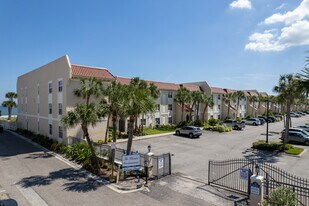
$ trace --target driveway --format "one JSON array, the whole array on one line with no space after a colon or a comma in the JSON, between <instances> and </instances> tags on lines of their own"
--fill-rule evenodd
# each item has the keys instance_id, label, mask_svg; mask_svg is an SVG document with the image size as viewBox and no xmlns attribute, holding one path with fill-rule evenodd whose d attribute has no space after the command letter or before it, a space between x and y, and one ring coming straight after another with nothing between
<instances>
[{"instance_id":1,"label":"driveway","mask_svg":"<svg viewBox=\"0 0 309 206\"><path fill-rule=\"evenodd\" d=\"M251 126L247 125L243 131L233 131L229 133L220 133L208 131L203 131L203 135L197 139L191 139L186 137L171 135L149 139L134 141L133 144L133 150L143 153L147 152L147 147L150 143L153 152L156 154L160 154L169 152L173 154L172 161L172 173L180 173L207 182L208 170L208 160L222 160L234 158L262 157L268 162L277 165L278 167L296 175L309 179L309 164L307 164L309 158L309 154L307 151L301 158L297 157L292 157L281 154L275 156L269 153L251 150L252 142L257 140L266 138L266 124L261 126ZM269 132L281 132L283 128L283 121L279 122L269 124ZM301 125L309 121L308 115L300 118L293 118L292 120L293 126ZM269 140L279 140L279 134L270 133ZM126 143L118 143L117 146L122 148L126 148ZM301 146L307 148L309 147Z\"/></svg>"}]
</instances>

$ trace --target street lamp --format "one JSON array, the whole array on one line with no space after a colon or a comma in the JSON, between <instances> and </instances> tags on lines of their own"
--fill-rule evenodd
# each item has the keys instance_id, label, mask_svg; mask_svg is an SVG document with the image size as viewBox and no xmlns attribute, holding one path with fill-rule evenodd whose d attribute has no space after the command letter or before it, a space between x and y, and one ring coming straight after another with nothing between
<instances>
[{"instance_id":1,"label":"street lamp","mask_svg":"<svg viewBox=\"0 0 309 206\"><path fill-rule=\"evenodd\" d=\"M258 176L260 171L260 167L257 165L255 166L256 176Z\"/></svg>"}]
</instances>

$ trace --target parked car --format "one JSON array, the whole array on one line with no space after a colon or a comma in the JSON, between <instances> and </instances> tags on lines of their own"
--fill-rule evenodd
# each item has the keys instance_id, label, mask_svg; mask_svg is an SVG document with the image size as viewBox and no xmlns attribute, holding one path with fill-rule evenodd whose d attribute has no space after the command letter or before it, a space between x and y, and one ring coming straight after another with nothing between
<instances>
[{"instance_id":1,"label":"parked car","mask_svg":"<svg viewBox=\"0 0 309 206\"><path fill-rule=\"evenodd\" d=\"M305 114L301 112L297 111L298 112L293 112L301 116L304 116Z\"/></svg>"},{"instance_id":2,"label":"parked car","mask_svg":"<svg viewBox=\"0 0 309 206\"><path fill-rule=\"evenodd\" d=\"M305 145L309 146L309 136L307 136L300 132L296 131L289 131L288 138L288 142L304 143ZM283 140L284 136L283 132L282 135L281 139Z\"/></svg>"},{"instance_id":3,"label":"parked car","mask_svg":"<svg viewBox=\"0 0 309 206\"><path fill-rule=\"evenodd\" d=\"M245 128L245 124L242 120L242 122L239 122L235 120L226 120L222 122L222 124L230 127L233 129L238 130L243 130L241 129Z\"/></svg>"},{"instance_id":4,"label":"parked car","mask_svg":"<svg viewBox=\"0 0 309 206\"><path fill-rule=\"evenodd\" d=\"M298 117L296 118L300 117L300 115L296 113L292 112L291 114L290 112L290 117Z\"/></svg>"},{"instance_id":5,"label":"parked car","mask_svg":"<svg viewBox=\"0 0 309 206\"><path fill-rule=\"evenodd\" d=\"M176 130L176 135L187 135L191 138L196 137L198 137L202 135L202 132L200 128L199 127L191 126L184 126L186 127L178 128Z\"/></svg>"},{"instance_id":6,"label":"parked car","mask_svg":"<svg viewBox=\"0 0 309 206\"><path fill-rule=\"evenodd\" d=\"M297 126L294 128L299 128L305 130L307 132L309 132L309 125L300 125L302 126Z\"/></svg>"},{"instance_id":7,"label":"parked car","mask_svg":"<svg viewBox=\"0 0 309 206\"><path fill-rule=\"evenodd\" d=\"M3 125L0 124L0 133L3 133L4 129Z\"/></svg>"},{"instance_id":8,"label":"parked car","mask_svg":"<svg viewBox=\"0 0 309 206\"><path fill-rule=\"evenodd\" d=\"M256 126L260 125L260 120L256 118L248 118L250 119L246 119L245 122L246 125L252 125Z\"/></svg>"},{"instance_id":9,"label":"parked car","mask_svg":"<svg viewBox=\"0 0 309 206\"><path fill-rule=\"evenodd\" d=\"M281 121L283 120L283 116L281 115L275 115L276 118Z\"/></svg>"},{"instance_id":10,"label":"parked car","mask_svg":"<svg viewBox=\"0 0 309 206\"><path fill-rule=\"evenodd\" d=\"M309 137L309 132L306 131L302 129L298 128L289 128L289 131L298 132L304 134L304 135ZM285 130L286 129L282 130L282 133L286 132L285 131Z\"/></svg>"},{"instance_id":11,"label":"parked car","mask_svg":"<svg viewBox=\"0 0 309 206\"><path fill-rule=\"evenodd\" d=\"M266 120L263 118L256 118L260 120L260 124L263 125L265 124Z\"/></svg>"},{"instance_id":12,"label":"parked car","mask_svg":"<svg viewBox=\"0 0 309 206\"><path fill-rule=\"evenodd\" d=\"M261 118L264 119L265 123L266 121L270 122L271 121L266 119L268 118L265 116L257 116L257 118Z\"/></svg>"}]
</instances>

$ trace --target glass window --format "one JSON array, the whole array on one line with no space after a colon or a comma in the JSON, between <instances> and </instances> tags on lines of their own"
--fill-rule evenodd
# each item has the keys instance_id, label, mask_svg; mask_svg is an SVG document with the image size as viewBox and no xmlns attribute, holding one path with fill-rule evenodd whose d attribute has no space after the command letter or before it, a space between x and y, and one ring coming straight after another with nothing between
<instances>
[{"instance_id":1,"label":"glass window","mask_svg":"<svg viewBox=\"0 0 309 206\"><path fill-rule=\"evenodd\" d=\"M174 123L172 121L172 117L168 117L168 123L170 124Z\"/></svg>"},{"instance_id":2,"label":"glass window","mask_svg":"<svg viewBox=\"0 0 309 206\"><path fill-rule=\"evenodd\" d=\"M221 99L221 95L218 95L218 100L220 100Z\"/></svg>"},{"instance_id":3,"label":"glass window","mask_svg":"<svg viewBox=\"0 0 309 206\"><path fill-rule=\"evenodd\" d=\"M48 85L49 90L49 94L53 93L52 92L52 82L49 82Z\"/></svg>"},{"instance_id":4,"label":"glass window","mask_svg":"<svg viewBox=\"0 0 309 206\"><path fill-rule=\"evenodd\" d=\"M168 92L168 98L172 98L172 92Z\"/></svg>"},{"instance_id":5,"label":"glass window","mask_svg":"<svg viewBox=\"0 0 309 206\"><path fill-rule=\"evenodd\" d=\"M37 104L37 113L40 113L39 104Z\"/></svg>"},{"instance_id":6,"label":"glass window","mask_svg":"<svg viewBox=\"0 0 309 206\"><path fill-rule=\"evenodd\" d=\"M160 111L160 104L157 104L157 111Z\"/></svg>"},{"instance_id":7,"label":"glass window","mask_svg":"<svg viewBox=\"0 0 309 206\"><path fill-rule=\"evenodd\" d=\"M62 92L62 80L61 80L59 81L58 82L58 92Z\"/></svg>"},{"instance_id":8,"label":"glass window","mask_svg":"<svg viewBox=\"0 0 309 206\"><path fill-rule=\"evenodd\" d=\"M146 125L146 119L141 119L141 125Z\"/></svg>"},{"instance_id":9,"label":"glass window","mask_svg":"<svg viewBox=\"0 0 309 206\"><path fill-rule=\"evenodd\" d=\"M61 115L62 115L62 103L58 103L58 114Z\"/></svg>"},{"instance_id":10,"label":"glass window","mask_svg":"<svg viewBox=\"0 0 309 206\"><path fill-rule=\"evenodd\" d=\"M221 109L221 105L218 105L218 110L220 110Z\"/></svg>"},{"instance_id":11,"label":"glass window","mask_svg":"<svg viewBox=\"0 0 309 206\"><path fill-rule=\"evenodd\" d=\"M171 111L173 110L172 104L169 104L168 106L168 110Z\"/></svg>"},{"instance_id":12,"label":"glass window","mask_svg":"<svg viewBox=\"0 0 309 206\"><path fill-rule=\"evenodd\" d=\"M52 114L52 105L53 104L49 103L49 114Z\"/></svg>"},{"instance_id":13,"label":"glass window","mask_svg":"<svg viewBox=\"0 0 309 206\"><path fill-rule=\"evenodd\" d=\"M49 124L49 135L52 135L52 124Z\"/></svg>"},{"instance_id":14,"label":"glass window","mask_svg":"<svg viewBox=\"0 0 309 206\"><path fill-rule=\"evenodd\" d=\"M160 118L155 118L156 125L160 125Z\"/></svg>"},{"instance_id":15,"label":"glass window","mask_svg":"<svg viewBox=\"0 0 309 206\"><path fill-rule=\"evenodd\" d=\"M40 129L40 124L38 120L37 125L37 130L39 133Z\"/></svg>"},{"instance_id":16,"label":"glass window","mask_svg":"<svg viewBox=\"0 0 309 206\"><path fill-rule=\"evenodd\" d=\"M61 126L60 125L58 131L59 129L59 138L63 138L63 130Z\"/></svg>"}]
</instances>

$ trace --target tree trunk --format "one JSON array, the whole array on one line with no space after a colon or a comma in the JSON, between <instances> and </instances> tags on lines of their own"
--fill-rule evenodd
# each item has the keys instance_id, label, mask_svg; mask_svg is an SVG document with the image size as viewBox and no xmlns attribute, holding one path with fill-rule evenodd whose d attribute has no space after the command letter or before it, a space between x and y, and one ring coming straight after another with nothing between
<instances>
[{"instance_id":1,"label":"tree trunk","mask_svg":"<svg viewBox=\"0 0 309 206\"><path fill-rule=\"evenodd\" d=\"M196 120L199 120L199 107L200 103L198 102L197 107L196 111L197 109L196 116Z\"/></svg>"},{"instance_id":2,"label":"tree trunk","mask_svg":"<svg viewBox=\"0 0 309 206\"><path fill-rule=\"evenodd\" d=\"M143 112L142 116L141 127L141 131L143 135L144 125L143 123L145 114ZM145 119L145 121L146 121L146 120Z\"/></svg>"},{"instance_id":3,"label":"tree trunk","mask_svg":"<svg viewBox=\"0 0 309 206\"><path fill-rule=\"evenodd\" d=\"M117 137L116 136L116 129L117 131L116 125L117 117L113 117L112 119L113 125L113 143L116 144ZM115 148L113 148L112 151L112 177L114 173L114 169L115 153Z\"/></svg>"},{"instance_id":4,"label":"tree trunk","mask_svg":"<svg viewBox=\"0 0 309 206\"><path fill-rule=\"evenodd\" d=\"M285 146L288 140L288 136L290 121L290 108L291 104L290 106L291 102L290 104L291 101L289 96L287 99L287 106L286 110L287 108L286 118L285 133L283 140L283 145L281 150L283 151L285 150Z\"/></svg>"},{"instance_id":5,"label":"tree trunk","mask_svg":"<svg viewBox=\"0 0 309 206\"><path fill-rule=\"evenodd\" d=\"M228 111L227 118L229 118L230 108L230 103L228 103Z\"/></svg>"},{"instance_id":6,"label":"tree trunk","mask_svg":"<svg viewBox=\"0 0 309 206\"><path fill-rule=\"evenodd\" d=\"M134 125L134 130L137 131L138 130L138 126L137 122L138 120L138 116L136 116L134 121L135 127Z\"/></svg>"},{"instance_id":7,"label":"tree trunk","mask_svg":"<svg viewBox=\"0 0 309 206\"><path fill-rule=\"evenodd\" d=\"M133 132L134 126L135 116L133 115L131 115L129 119L128 130L128 135L127 150L127 155L129 155L131 151L132 144L133 138Z\"/></svg>"},{"instance_id":8,"label":"tree trunk","mask_svg":"<svg viewBox=\"0 0 309 206\"><path fill-rule=\"evenodd\" d=\"M239 113L239 99L237 99L237 110L236 119L238 117Z\"/></svg>"},{"instance_id":9,"label":"tree trunk","mask_svg":"<svg viewBox=\"0 0 309 206\"><path fill-rule=\"evenodd\" d=\"M181 122L183 122L183 118L184 108L184 104L182 102L182 109L181 118Z\"/></svg>"},{"instance_id":10,"label":"tree trunk","mask_svg":"<svg viewBox=\"0 0 309 206\"><path fill-rule=\"evenodd\" d=\"M87 126L82 126L82 128L84 135L86 138L87 143L90 149L92 156L92 164L94 164L94 168L97 169L99 169L100 165L99 166L99 161L94 149L94 148L90 139Z\"/></svg>"},{"instance_id":11,"label":"tree trunk","mask_svg":"<svg viewBox=\"0 0 309 206\"><path fill-rule=\"evenodd\" d=\"M12 107L9 106L8 109L8 120L11 120Z\"/></svg>"},{"instance_id":12,"label":"tree trunk","mask_svg":"<svg viewBox=\"0 0 309 206\"><path fill-rule=\"evenodd\" d=\"M105 138L104 143L107 143L107 139L109 134L109 126L110 116L111 116L109 113L107 121L107 126L105 134Z\"/></svg>"},{"instance_id":13,"label":"tree trunk","mask_svg":"<svg viewBox=\"0 0 309 206\"><path fill-rule=\"evenodd\" d=\"M205 104L205 107L203 111L203 122L205 122L205 116L206 110L208 106L209 105Z\"/></svg>"},{"instance_id":14,"label":"tree trunk","mask_svg":"<svg viewBox=\"0 0 309 206\"><path fill-rule=\"evenodd\" d=\"M193 103L191 108L189 105L190 112L189 110L189 117L190 121L194 120L192 118L192 111L195 105L195 103Z\"/></svg>"}]
</instances>

